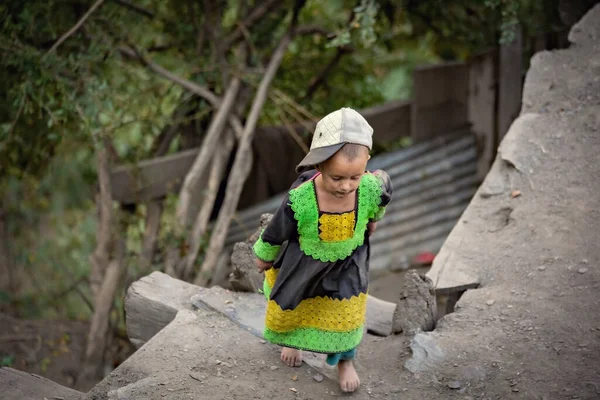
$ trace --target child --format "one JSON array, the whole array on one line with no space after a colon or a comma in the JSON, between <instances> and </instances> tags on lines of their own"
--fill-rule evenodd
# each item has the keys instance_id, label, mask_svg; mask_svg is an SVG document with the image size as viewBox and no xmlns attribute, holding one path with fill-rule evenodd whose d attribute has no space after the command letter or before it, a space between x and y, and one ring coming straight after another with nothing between
<instances>
[{"instance_id":1,"label":"child","mask_svg":"<svg viewBox=\"0 0 600 400\"><path fill-rule=\"evenodd\" d=\"M327 364L338 367L341 389L345 392L354 392L361 383L352 362L356 354L356 349L362 339L365 319L370 248L369 239L391 198L392 190L390 179L384 171L365 172L372 143L373 130L359 113L349 108L343 108L326 116L317 124L309 153L297 167L297 172L303 171L293 185L273 218L253 247L258 268L261 272L265 271L264 292L268 301L264 337L273 343L283 346L281 358L288 366L301 366L303 350L327 354Z\"/></svg>"}]
</instances>

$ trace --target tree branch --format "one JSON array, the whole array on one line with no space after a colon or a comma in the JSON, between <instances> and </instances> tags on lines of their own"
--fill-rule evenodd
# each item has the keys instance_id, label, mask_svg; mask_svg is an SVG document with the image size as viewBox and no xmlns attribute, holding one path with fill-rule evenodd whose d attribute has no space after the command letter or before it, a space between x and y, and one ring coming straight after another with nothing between
<instances>
[{"instance_id":1,"label":"tree branch","mask_svg":"<svg viewBox=\"0 0 600 400\"><path fill-rule=\"evenodd\" d=\"M225 94L225 98L212 120L202 143L202 146L190 170L186 175L182 188L181 187L176 216L183 227L187 222L189 209L191 205L193 190L197 185L200 178L205 172L217 145L228 117L233 107L240 88L240 80L237 78L233 78Z\"/></svg>"},{"instance_id":2,"label":"tree branch","mask_svg":"<svg viewBox=\"0 0 600 400\"><path fill-rule=\"evenodd\" d=\"M131 47L121 47L120 49L121 53L127 56L138 60L145 66L154 72L192 92L206 99L214 107L218 107L221 101L213 92L193 82L177 76L161 66L150 61L141 55L138 51Z\"/></svg>"},{"instance_id":3,"label":"tree branch","mask_svg":"<svg viewBox=\"0 0 600 400\"><path fill-rule=\"evenodd\" d=\"M224 49L228 49L237 42L243 38L243 34L242 25L245 29L250 30L254 24L264 17L264 16L276 6L278 6L279 0L266 0L258 3L260 4L254 8L248 15L244 20L237 24L235 29L229 36L225 41Z\"/></svg>"},{"instance_id":4,"label":"tree branch","mask_svg":"<svg viewBox=\"0 0 600 400\"><path fill-rule=\"evenodd\" d=\"M299 35L304 35L319 34L328 38L329 39L335 38L337 35L334 33L327 30L320 26L316 25L302 25L304 26L299 26L296 30L296 34Z\"/></svg>"},{"instance_id":5,"label":"tree branch","mask_svg":"<svg viewBox=\"0 0 600 400\"><path fill-rule=\"evenodd\" d=\"M137 5L125 0L111 0L113 1L119 5L120 5L128 9L144 16L148 18L152 19L156 16L155 15L154 13L138 5Z\"/></svg>"},{"instance_id":6,"label":"tree branch","mask_svg":"<svg viewBox=\"0 0 600 400\"><path fill-rule=\"evenodd\" d=\"M51 53L57 49L60 45L74 33L78 30L89 17L105 0L97 0L92 6L74 26L67 32L56 41L48 51L46 54L47 55Z\"/></svg>"},{"instance_id":7,"label":"tree branch","mask_svg":"<svg viewBox=\"0 0 600 400\"><path fill-rule=\"evenodd\" d=\"M225 141L218 149L212 161L212 165L202 206L197 216L192 229L190 240L190 250L183 262L184 262L182 274L185 280L193 277L193 273L194 265L198 255L203 237L207 230L210 217L223 175L224 175L226 163L235 143L234 136L230 130L226 135Z\"/></svg>"},{"instance_id":8,"label":"tree branch","mask_svg":"<svg viewBox=\"0 0 600 400\"><path fill-rule=\"evenodd\" d=\"M127 46L119 49L121 53L127 57L132 58L137 60L154 72L166 79L167 79L179 85L193 93L207 100L213 107L218 108L221 104L222 100L211 91L195 83L180 77L172 73L159 65L148 60L132 47ZM241 137L243 129L242 124L234 114L229 117L229 123L233 129L237 137Z\"/></svg>"},{"instance_id":9,"label":"tree branch","mask_svg":"<svg viewBox=\"0 0 600 400\"><path fill-rule=\"evenodd\" d=\"M240 78L234 77L226 91L224 100L219 108L214 114L207 132L203 140L201 148L185 178L179 194L176 212L177 228L182 235L186 233L190 220L190 210L196 188L208 165L214 158L215 150L217 146L226 122L232 109L238 94L240 87ZM177 247L172 247L167 252L165 273L175 276L179 273L178 266L180 263L180 256Z\"/></svg>"},{"instance_id":10,"label":"tree branch","mask_svg":"<svg viewBox=\"0 0 600 400\"><path fill-rule=\"evenodd\" d=\"M305 94L302 99L303 102L307 101L313 96L316 91L325 81L330 73L340 61L342 59L343 55L349 52L344 46L338 48L334 57L330 61L317 76L311 82Z\"/></svg>"}]
</instances>

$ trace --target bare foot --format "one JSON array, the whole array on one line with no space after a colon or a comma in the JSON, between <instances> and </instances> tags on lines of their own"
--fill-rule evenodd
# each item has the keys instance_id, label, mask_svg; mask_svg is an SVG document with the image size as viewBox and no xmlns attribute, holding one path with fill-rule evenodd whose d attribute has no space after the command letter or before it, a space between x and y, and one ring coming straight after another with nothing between
<instances>
[{"instance_id":1,"label":"bare foot","mask_svg":"<svg viewBox=\"0 0 600 400\"><path fill-rule=\"evenodd\" d=\"M300 367L302 364L302 352L299 350L291 348L283 347L281 354L281 360L287 365L291 367Z\"/></svg>"},{"instance_id":2,"label":"bare foot","mask_svg":"<svg viewBox=\"0 0 600 400\"><path fill-rule=\"evenodd\" d=\"M341 390L344 392L353 392L357 390L360 384L360 381L357 373L351 360L342 360L338 362L339 377Z\"/></svg>"}]
</instances>

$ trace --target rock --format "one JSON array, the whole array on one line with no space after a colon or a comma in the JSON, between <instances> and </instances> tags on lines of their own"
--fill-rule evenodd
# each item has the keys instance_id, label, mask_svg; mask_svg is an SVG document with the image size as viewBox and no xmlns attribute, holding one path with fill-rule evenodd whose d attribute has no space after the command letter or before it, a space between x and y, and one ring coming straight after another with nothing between
<instances>
[{"instance_id":1,"label":"rock","mask_svg":"<svg viewBox=\"0 0 600 400\"><path fill-rule=\"evenodd\" d=\"M316 374L312 377L316 382L320 382L319 383L323 381L324 380L324 376L321 374Z\"/></svg>"},{"instance_id":2,"label":"rock","mask_svg":"<svg viewBox=\"0 0 600 400\"><path fill-rule=\"evenodd\" d=\"M108 391L107 396L108 400L126 400L138 398L140 393L145 393L154 391L159 386L161 386L161 382L157 379L153 377L148 377L132 383L116 389Z\"/></svg>"},{"instance_id":3,"label":"rock","mask_svg":"<svg viewBox=\"0 0 600 400\"><path fill-rule=\"evenodd\" d=\"M274 371L278 369L279 367L274 365L270 367L271 371Z\"/></svg>"},{"instance_id":4,"label":"rock","mask_svg":"<svg viewBox=\"0 0 600 400\"><path fill-rule=\"evenodd\" d=\"M461 384L459 381L452 381L447 384L447 386L451 389L460 389L462 385Z\"/></svg>"},{"instance_id":5,"label":"rock","mask_svg":"<svg viewBox=\"0 0 600 400\"><path fill-rule=\"evenodd\" d=\"M495 300L491 299L486 301L486 305L491 306L495 303Z\"/></svg>"},{"instance_id":6,"label":"rock","mask_svg":"<svg viewBox=\"0 0 600 400\"><path fill-rule=\"evenodd\" d=\"M260 235L261 231L266 227L273 217L272 214L262 214L260 220L260 226L250 237L247 241L235 243L231 257L232 271L229 278L229 282L235 291L248 292L258 292L262 287L264 276L258 272L255 263L255 258L252 247Z\"/></svg>"},{"instance_id":7,"label":"rock","mask_svg":"<svg viewBox=\"0 0 600 400\"><path fill-rule=\"evenodd\" d=\"M413 354L411 358L406 361L404 365L406 369L413 373L422 372L432 367L439 362L443 360L444 354L434 341L433 337L428 333L417 333L410 342L410 347Z\"/></svg>"},{"instance_id":8,"label":"rock","mask_svg":"<svg viewBox=\"0 0 600 400\"><path fill-rule=\"evenodd\" d=\"M538 269L539 271L543 271L547 269L546 268L545 266L539 266Z\"/></svg>"},{"instance_id":9,"label":"rock","mask_svg":"<svg viewBox=\"0 0 600 400\"><path fill-rule=\"evenodd\" d=\"M414 270L408 270L405 276L404 289L397 303L393 319L393 333L415 334L420 331L431 331L434 327L437 309L435 293L432 281L424 275L420 275Z\"/></svg>"},{"instance_id":10,"label":"rock","mask_svg":"<svg viewBox=\"0 0 600 400\"><path fill-rule=\"evenodd\" d=\"M588 268L580 268L579 270L578 268L578 273L582 274L586 274L584 273L588 272Z\"/></svg>"}]
</instances>

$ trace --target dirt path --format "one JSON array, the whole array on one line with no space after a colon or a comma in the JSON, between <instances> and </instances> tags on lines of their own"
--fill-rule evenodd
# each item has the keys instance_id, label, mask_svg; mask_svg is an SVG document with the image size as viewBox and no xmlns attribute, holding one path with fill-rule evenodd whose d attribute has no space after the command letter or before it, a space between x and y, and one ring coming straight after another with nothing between
<instances>
[{"instance_id":1,"label":"dirt path","mask_svg":"<svg viewBox=\"0 0 600 400\"><path fill-rule=\"evenodd\" d=\"M538 53L534 58L525 83L522 112L501 144L498 157L489 175L445 244L429 274L439 288L477 282L480 288L467 291L460 300L456 312L442 319L435 332L419 336L431 340L429 348L440 348L445 356L429 372L443 371L443 381L476 398L571 399L600 399L600 248L597 243L600 235L600 9L599 4L572 29L569 39L573 44L568 50Z\"/></svg>"}]
</instances>

